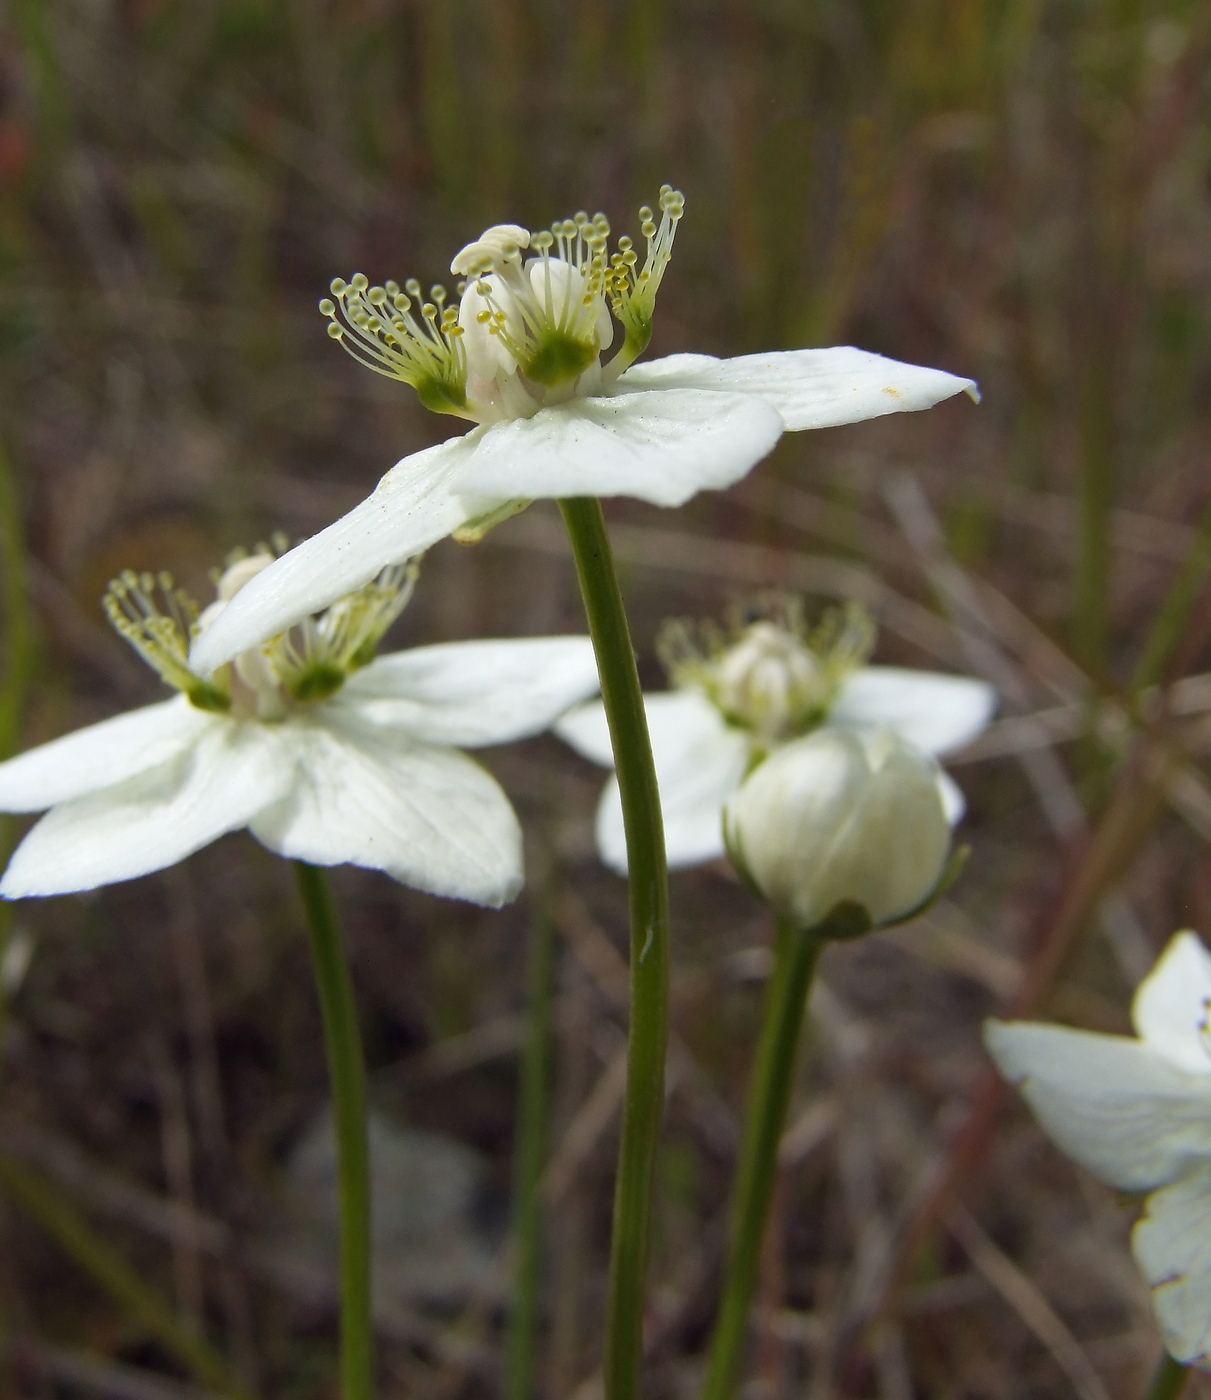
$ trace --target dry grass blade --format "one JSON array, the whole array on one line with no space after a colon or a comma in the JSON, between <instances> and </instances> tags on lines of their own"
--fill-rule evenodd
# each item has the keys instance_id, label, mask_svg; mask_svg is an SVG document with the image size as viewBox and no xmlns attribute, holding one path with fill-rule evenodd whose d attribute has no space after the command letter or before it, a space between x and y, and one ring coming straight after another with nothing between
<instances>
[{"instance_id":1,"label":"dry grass blade","mask_svg":"<svg viewBox=\"0 0 1211 1400\"><path fill-rule=\"evenodd\" d=\"M1040 1291L994 1242L962 1206L957 1206L947 1215L946 1226L962 1246L977 1269L1017 1313L1028 1328L1048 1350L1082 1400L1110 1400L1108 1391L1074 1336Z\"/></svg>"}]
</instances>

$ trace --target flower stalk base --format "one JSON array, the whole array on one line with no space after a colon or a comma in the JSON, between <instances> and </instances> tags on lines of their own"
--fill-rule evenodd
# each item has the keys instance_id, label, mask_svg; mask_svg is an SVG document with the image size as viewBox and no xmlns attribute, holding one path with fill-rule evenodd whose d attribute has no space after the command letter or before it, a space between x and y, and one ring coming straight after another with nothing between
<instances>
[{"instance_id":1,"label":"flower stalk base","mask_svg":"<svg viewBox=\"0 0 1211 1400\"><path fill-rule=\"evenodd\" d=\"M778 1151L793 1085L796 1056L809 986L828 929L803 930L787 920L778 920L774 968L768 988L759 1044L749 1087L747 1112L732 1208L725 1289L712 1344L703 1400L730 1400L736 1386L777 1169Z\"/></svg>"},{"instance_id":2,"label":"flower stalk base","mask_svg":"<svg viewBox=\"0 0 1211 1400\"><path fill-rule=\"evenodd\" d=\"M668 902L664 830L645 709L630 635L601 504L595 497L561 499L560 506L572 549L600 677L622 799L630 888L630 1016L627 1083L616 1184L604 1361L605 1400L632 1400L637 1395L642 1361L644 1286L649 1251L651 1200L663 1108L669 989Z\"/></svg>"},{"instance_id":3,"label":"flower stalk base","mask_svg":"<svg viewBox=\"0 0 1211 1400\"><path fill-rule=\"evenodd\" d=\"M327 877L322 869L297 860L294 864L299 893L306 912L310 946L321 1007L332 1092L337 1152L340 1213L341 1400L373 1400L375 1392L371 1281L371 1207L367 1121L366 1076L354 995Z\"/></svg>"}]
</instances>

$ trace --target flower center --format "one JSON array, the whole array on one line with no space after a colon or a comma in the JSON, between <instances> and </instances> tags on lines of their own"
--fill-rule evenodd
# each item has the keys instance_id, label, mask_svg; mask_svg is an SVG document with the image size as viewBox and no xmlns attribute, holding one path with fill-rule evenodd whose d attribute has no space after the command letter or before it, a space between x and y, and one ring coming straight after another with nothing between
<instances>
[{"instance_id":1,"label":"flower center","mask_svg":"<svg viewBox=\"0 0 1211 1400\"><path fill-rule=\"evenodd\" d=\"M650 343L656 295L668 263L684 203L682 194L665 185L660 192L659 217L647 206L639 210L641 231L647 245L643 264L631 238L623 236L609 252L610 224L604 215L580 213L533 234L517 225L494 225L456 255L450 269L458 277L456 310L442 286L431 288L431 301L422 302L418 283L371 285L363 274L335 281L319 308L330 320L329 333L366 367L413 385L426 407L485 423L531 416L541 408L581 393L596 393L622 373ZM624 330L623 346L603 370L599 357L614 341L612 314Z\"/></svg>"},{"instance_id":2,"label":"flower center","mask_svg":"<svg viewBox=\"0 0 1211 1400\"><path fill-rule=\"evenodd\" d=\"M191 641L210 625L240 589L274 560L275 554L263 545L251 554L233 559L216 581L216 600L204 611L166 574L126 572L111 582L103 603L112 625L166 681L199 709L268 721L283 720L292 708L322 700L338 691L350 674L372 661L383 636L408 603L418 570L415 563L390 566L373 582L262 645L245 651L207 679L190 670L188 660Z\"/></svg>"},{"instance_id":3,"label":"flower center","mask_svg":"<svg viewBox=\"0 0 1211 1400\"><path fill-rule=\"evenodd\" d=\"M808 628L799 599L773 593L760 599L745 619L734 615L725 630L710 623L697 626L677 619L665 625L657 645L674 686L701 690L731 725L747 731L760 754L823 724L846 676L865 662L873 646L874 628L864 609L852 604L827 612L816 627Z\"/></svg>"}]
</instances>

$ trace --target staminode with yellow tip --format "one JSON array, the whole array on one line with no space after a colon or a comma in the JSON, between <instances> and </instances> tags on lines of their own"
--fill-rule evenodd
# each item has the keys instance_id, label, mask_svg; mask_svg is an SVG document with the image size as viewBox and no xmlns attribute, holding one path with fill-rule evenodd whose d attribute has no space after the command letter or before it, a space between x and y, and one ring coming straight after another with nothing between
<instances>
[{"instance_id":1,"label":"staminode with yellow tip","mask_svg":"<svg viewBox=\"0 0 1211 1400\"><path fill-rule=\"evenodd\" d=\"M688 353L636 364L652 340L657 294L667 273L685 200L666 185L655 209L640 209L641 246L622 236L611 251L609 220L582 212L535 232L514 224L494 224L452 260L456 297L435 286L425 299L418 281L372 283L363 273L332 282L332 295L320 303L332 336L366 367L412 387L425 407L475 424L466 434L406 457L386 474L373 494L353 511L264 570L196 642L192 664L203 675L368 582L383 568L416 554L449 534L470 542L536 498L631 496L662 506L677 507L701 490L728 488L765 456L784 432L838 425L892 413L925 409L963 390L976 397L974 381L847 347L770 352L727 359Z\"/></svg>"},{"instance_id":2,"label":"staminode with yellow tip","mask_svg":"<svg viewBox=\"0 0 1211 1400\"><path fill-rule=\"evenodd\" d=\"M164 869L230 831L246 827L268 849L311 865L355 864L378 869L418 889L495 907L515 897L522 884L521 834L513 809L494 779L461 751L533 735L599 686L591 642L578 636L455 642L377 656L378 645L409 599L417 573L414 564L391 566L361 588L204 677L188 662L188 648L272 562L275 555L264 547L233 559L216 578L217 599L202 611L168 574L123 573L112 585L104 603L115 628L179 695L66 735L0 764L0 812L48 811L18 847L0 884L0 896L15 898L86 890Z\"/></svg>"}]
</instances>

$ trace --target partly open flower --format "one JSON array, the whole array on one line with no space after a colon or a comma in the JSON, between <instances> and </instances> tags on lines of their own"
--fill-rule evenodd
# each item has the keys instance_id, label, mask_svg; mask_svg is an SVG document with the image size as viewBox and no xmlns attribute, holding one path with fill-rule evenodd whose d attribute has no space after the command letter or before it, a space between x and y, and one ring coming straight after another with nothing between
<instances>
[{"instance_id":1,"label":"partly open flower","mask_svg":"<svg viewBox=\"0 0 1211 1400\"><path fill-rule=\"evenodd\" d=\"M934 756L966 746L986 726L996 703L993 689L980 680L921 671L864 664L874 642L874 626L864 611L853 605L828 612L816 628L806 625L799 600L772 593L721 629L709 624L696 628L681 621L667 623L657 643L675 689L644 696L661 796L670 866L690 866L724 855L723 806L751 770L779 746L823 727L884 726ZM613 762L604 710L597 701L572 710L555 725L555 732L587 758L608 768ZM597 841L602 860L622 874L627 869L621 802L616 778L604 789L597 813ZM948 818L957 822L965 803L955 783L938 769L937 777Z\"/></svg>"},{"instance_id":2,"label":"partly open flower","mask_svg":"<svg viewBox=\"0 0 1211 1400\"><path fill-rule=\"evenodd\" d=\"M350 863L378 869L415 888L496 907L514 897L522 884L521 837L515 814L493 777L459 751L533 735L598 686L590 639L577 636L447 643L376 657L377 644L406 603L416 573L412 566L397 566L322 612L202 678L188 663L189 641L220 618L237 593L271 564L273 556L263 549L232 562L217 581L218 599L202 613L168 576L126 574L113 583L105 605L117 628L179 694L175 698L87 727L0 764L0 812L50 810L19 845L0 884L0 895L11 898L84 890L164 869L230 831L245 827L275 853L319 865Z\"/></svg>"},{"instance_id":3,"label":"partly open flower","mask_svg":"<svg viewBox=\"0 0 1211 1400\"><path fill-rule=\"evenodd\" d=\"M1153 1306L1168 1349L1181 1362L1211 1370L1211 1037L1207 1021L1211 1002L1211 956L1193 932L1177 933L1135 995L1131 1017L1139 1039L1086 1032L1055 1025L988 1021L985 1041L1001 1072L1019 1087L1045 1131L1063 1151L1102 1180L1123 1191L1150 1193L1131 1239L1136 1261L1152 1292Z\"/></svg>"},{"instance_id":4,"label":"partly open flower","mask_svg":"<svg viewBox=\"0 0 1211 1400\"><path fill-rule=\"evenodd\" d=\"M827 726L779 746L741 785L724 808L724 833L730 857L747 884L799 929L828 929L832 937L846 937L908 919L933 898L945 874L952 836L938 781L939 771L934 758L887 728Z\"/></svg>"},{"instance_id":5,"label":"partly open flower","mask_svg":"<svg viewBox=\"0 0 1211 1400\"><path fill-rule=\"evenodd\" d=\"M195 648L195 665L204 673L369 580L384 566L407 558L449 534L472 540L537 497L630 495L663 506L679 506L701 489L724 489L745 475L786 431L824 427L926 408L963 390L975 395L973 381L847 347L774 352L725 360L685 353L634 366L651 339L656 296L671 256L683 196L665 186L657 210L640 210L643 254L624 236L610 253L608 219L581 213L534 234L514 224L491 227L453 259L457 300L435 286L426 301L417 282L373 284L362 274L332 283L332 298L320 302L332 336L366 367L412 386L427 407L477 424L468 434L407 457L390 470L367 500L264 573ZM615 343L615 322L623 334L613 358L602 359Z\"/></svg>"}]
</instances>

